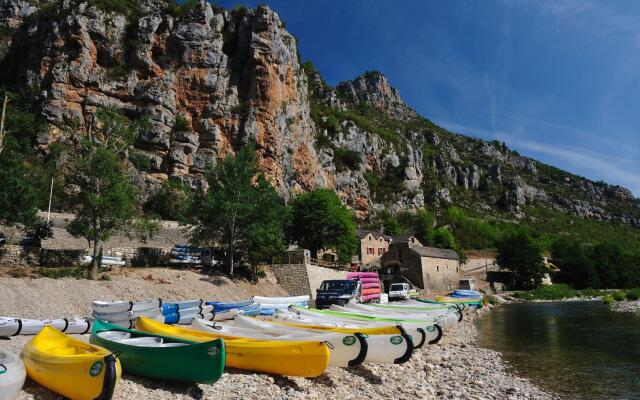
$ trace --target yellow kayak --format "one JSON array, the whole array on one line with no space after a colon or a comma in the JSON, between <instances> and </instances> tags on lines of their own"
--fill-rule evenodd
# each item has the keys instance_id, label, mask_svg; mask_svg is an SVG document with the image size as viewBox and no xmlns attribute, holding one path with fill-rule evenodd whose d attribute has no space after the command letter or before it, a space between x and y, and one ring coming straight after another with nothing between
<instances>
[{"instance_id":1,"label":"yellow kayak","mask_svg":"<svg viewBox=\"0 0 640 400\"><path fill-rule=\"evenodd\" d=\"M241 369L280 375L308 377L320 376L328 366L330 354L325 342L315 341L279 341L244 339L225 339L226 366ZM208 332L164 324L151 319L141 317L136 320L136 329L154 334L198 342L203 342L222 337L212 332Z\"/></svg>"},{"instance_id":2,"label":"yellow kayak","mask_svg":"<svg viewBox=\"0 0 640 400\"><path fill-rule=\"evenodd\" d=\"M111 400L117 382L121 374L121 367L119 362L110 351L98 346L83 342L65 334L50 326L46 326L29 342L22 348L21 357L29 377L43 386L59 394L72 400Z\"/></svg>"}]
</instances>

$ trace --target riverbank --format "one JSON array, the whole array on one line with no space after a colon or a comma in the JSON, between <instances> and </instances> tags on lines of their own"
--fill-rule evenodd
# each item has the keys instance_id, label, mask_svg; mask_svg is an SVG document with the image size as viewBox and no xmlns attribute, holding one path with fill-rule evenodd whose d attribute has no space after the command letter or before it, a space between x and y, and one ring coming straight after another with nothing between
<instances>
[{"instance_id":1,"label":"riverbank","mask_svg":"<svg viewBox=\"0 0 640 400\"><path fill-rule=\"evenodd\" d=\"M474 322L488 311L489 307L484 310L466 312L463 322L445 333L441 342L416 351L410 361L402 365L365 365L352 369L330 368L320 377L312 379L278 377L229 369L214 385L189 385L148 380L124 374L113 399L322 399L326 398L359 399L419 398L426 399L552 399L556 397L510 372L500 353L476 346L478 333ZM244 281L231 281L223 276L204 275L194 271L182 271L167 269L124 269L110 274L109 281L90 281L67 278L57 279L41 278L37 279L0 277L0 288L4 296L0 306L0 316L11 316L27 318L50 318L90 314L91 300L134 299L160 297L167 299L207 298L225 300L239 300L255 294L273 296L285 294L270 275L257 286ZM57 395L29 380L18 399L57 400ZM2 343L2 348L17 353L31 337L21 336ZM74 335L82 340L88 340L88 335Z\"/></svg>"},{"instance_id":2,"label":"riverbank","mask_svg":"<svg viewBox=\"0 0 640 400\"><path fill-rule=\"evenodd\" d=\"M611 304L611 310L616 312L627 313L632 313L640 315L640 299L635 301L622 301L616 302Z\"/></svg>"}]
</instances>

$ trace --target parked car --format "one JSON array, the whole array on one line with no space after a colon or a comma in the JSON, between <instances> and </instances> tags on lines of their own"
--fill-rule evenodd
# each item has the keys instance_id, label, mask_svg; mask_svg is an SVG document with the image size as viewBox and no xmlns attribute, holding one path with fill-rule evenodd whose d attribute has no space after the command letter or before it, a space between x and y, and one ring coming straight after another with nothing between
<instances>
[{"instance_id":1,"label":"parked car","mask_svg":"<svg viewBox=\"0 0 640 400\"><path fill-rule=\"evenodd\" d=\"M332 304L336 304L342 306L359 296L361 289L360 282L352 280L325 280L317 290L316 299L316 306L318 309L329 308Z\"/></svg>"},{"instance_id":2,"label":"parked car","mask_svg":"<svg viewBox=\"0 0 640 400\"><path fill-rule=\"evenodd\" d=\"M407 283L392 283L389 288L389 301L398 300L409 300L410 296L411 286Z\"/></svg>"}]
</instances>

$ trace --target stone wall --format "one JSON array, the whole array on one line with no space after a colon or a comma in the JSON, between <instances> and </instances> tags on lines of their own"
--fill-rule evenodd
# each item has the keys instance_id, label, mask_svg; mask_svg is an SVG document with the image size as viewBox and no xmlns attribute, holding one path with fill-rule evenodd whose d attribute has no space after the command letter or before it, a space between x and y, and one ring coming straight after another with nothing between
<instances>
[{"instance_id":1,"label":"stone wall","mask_svg":"<svg viewBox=\"0 0 640 400\"><path fill-rule=\"evenodd\" d=\"M306 269L312 298L315 299L316 295L316 291L324 280L333 280L346 279L346 272L312 265L307 265Z\"/></svg>"},{"instance_id":2,"label":"stone wall","mask_svg":"<svg viewBox=\"0 0 640 400\"><path fill-rule=\"evenodd\" d=\"M303 264L274 264L271 266L279 285L292 296L303 295L311 295L311 291L309 283L309 278L307 272L307 266Z\"/></svg>"},{"instance_id":3,"label":"stone wall","mask_svg":"<svg viewBox=\"0 0 640 400\"><path fill-rule=\"evenodd\" d=\"M426 257L422 257L421 263L424 287L428 294L441 293L447 292L458 288L459 278L460 274L459 267L460 265L458 260Z\"/></svg>"}]
</instances>

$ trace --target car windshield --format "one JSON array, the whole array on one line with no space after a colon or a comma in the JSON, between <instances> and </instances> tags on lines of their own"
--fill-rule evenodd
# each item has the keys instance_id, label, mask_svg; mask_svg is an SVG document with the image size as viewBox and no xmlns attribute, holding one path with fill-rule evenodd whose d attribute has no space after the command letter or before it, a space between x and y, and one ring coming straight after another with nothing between
<instances>
[{"instance_id":1,"label":"car windshield","mask_svg":"<svg viewBox=\"0 0 640 400\"><path fill-rule=\"evenodd\" d=\"M404 290L404 285L402 284L393 284L390 286L390 290L393 291L399 291Z\"/></svg>"},{"instance_id":2,"label":"car windshield","mask_svg":"<svg viewBox=\"0 0 640 400\"><path fill-rule=\"evenodd\" d=\"M320 290L353 290L354 287L355 289L355 283L354 283L347 281L326 281L321 284Z\"/></svg>"}]
</instances>

